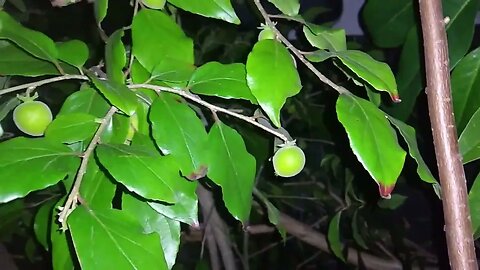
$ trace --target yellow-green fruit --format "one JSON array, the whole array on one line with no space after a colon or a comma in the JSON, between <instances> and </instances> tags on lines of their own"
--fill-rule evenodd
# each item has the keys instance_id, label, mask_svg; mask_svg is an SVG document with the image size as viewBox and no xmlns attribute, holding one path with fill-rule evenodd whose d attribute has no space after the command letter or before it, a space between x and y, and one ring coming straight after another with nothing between
<instances>
[{"instance_id":1,"label":"yellow-green fruit","mask_svg":"<svg viewBox=\"0 0 480 270\"><path fill-rule=\"evenodd\" d=\"M305 163L305 156L303 151L298 147L294 145L288 145L281 148L277 151L273 157L273 164L276 175L283 177L292 177L296 175L301 172L304 167Z\"/></svg>"},{"instance_id":2,"label":"yellow-green fruit","mask_svg":"<svg viewBox=\"0 0 480 270\"><path fill-rule=\"evenodd\" d=\"M265 28L259 33L258 40L273 39L275 38L275 35L271 28Z\"/></svg>"},{"instance_id":3,"label":"yellow-green fruit","mask_svg":"<svg viewBox=\"0 0 480 270\"><path fill-rule=\"evenodd\" d=\"M13 112L13 118L14 122L20 131L32 136L42 136L44 133L47 127L52 121L52 114L49 107L44 103L40 101L27 101L17 106Z\"/></svg>"}]
</instances>

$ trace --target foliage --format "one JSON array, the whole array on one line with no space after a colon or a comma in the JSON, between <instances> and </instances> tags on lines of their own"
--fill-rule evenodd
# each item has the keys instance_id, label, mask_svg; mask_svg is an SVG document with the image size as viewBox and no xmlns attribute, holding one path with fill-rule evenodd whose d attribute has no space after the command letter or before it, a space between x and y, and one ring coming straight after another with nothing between
<instances>
[{"instance_id":1,"label":"foliage","mask_svg":"<svg viewBox=\"0 0 480 270\"><path fill-rule=\"evenodd\" d=\"M406 120L422 118L413 109L422 85L422 62L414 6L410 0L395 2L367 0L362 16L375 45L383 48L402 47L398 69L395 74L386 62L379 61L371 51L349 44L344 30L317 23L301 12L299 0L252 2L252 15L259 11L262 28L273 32L268 37L257 39L258 29L254 27L239 35L241 19L229 0L206 0L201 3L188 0L136 0L126 16L106 0L94 1L95 38L49 37L47 29L29 27L29 10L19 8L21 1L10 0L0 12L0 73L4 82L0 94L0 120L5 131L0 144L0 228L2 239L32 224L37 247L48 251L53 269L106 269L113 265L120 269L170 269L186 264L178 250L189 249L181 240L182 223L196 229L209 222L209 215L198 215L198 204L204 204L196 191L203 188L215 193L217 207L235 235L244 237L244 250L261 245L261 241L249 244L237 223L247 230L254 223L268 222L276 226L283 240L290 231L282 215L304 216L304 223L314 222L325 232L332 254L345 263L352 256L351 247L380 256L383 245L406 244L395 231L404 229L402 224L386 224L381 220L409 201L406 196L395 194L394 187L407 185L403 175L427 184L441 198L441 189L417 140L422 130ZM450 46L453 98L458 126L460 148L465 164L479 159L480 102L477 84L479 68L478 48L465 56L473 37L473 20L477 10L477 1L444 0ZM11 112L22 102L14 95L35 93L53 109L54 119L41 138L33 138L14 129ZM269 158L280 145L294 143L305 149L307 166L296 178L285 179L275 176ZM480 231L478 176L470 195L473 226L477 237ZM399 255L410 263L429 259L406 248L398 249ZM82 9L76 1L54 1L55 5L73 9ZM291 43L283 29L295 29L302 39ZM128 16L128 27L105 21L117 17ZM407 152L416 164L416 171L411 173L406 162ZM372 193L372 183L377 183L380 197L392 199L378 201L378 193ZM29 233L22 233L26 239L33 240ZM8 220L23 220L14 225Z\"/></svg>"}]
</instances>

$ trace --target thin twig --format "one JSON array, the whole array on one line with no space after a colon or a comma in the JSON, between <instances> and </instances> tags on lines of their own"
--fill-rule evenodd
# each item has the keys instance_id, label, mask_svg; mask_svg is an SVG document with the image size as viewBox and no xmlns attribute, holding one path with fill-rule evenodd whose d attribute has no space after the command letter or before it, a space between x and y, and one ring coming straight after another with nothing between
<instances>
[{"instance_id":1,"label":"thin twig","mask_svg":"<svg viewBox=\"0 0 480 270\"><path fill-rule=\"evenodd\" d=\"M288 139L285 135L277 131L263 125L257 122L253 117L249 117L238 113L233 112L229 110L209 103L203 100L197 96L189 93L183 90L160 86L147 84L134 84L127 86L132 89L143 88L150 89L158 92L162 92L162 91L176 94L190 100L195 102L209 109L214 112L220 112L234 117L249 123L266 131L272 134L286 142Z\"/></svg>"},{"instance_id":2,"label":"thin twig","mask_svg":"<svg viewBox=\"0 0 480 270\"><path fill-rule=\"evenodd\" d=\"M81 80L88 80L90 79L86 76L82 75L62 75L64 76L60 76L47 79L34 82L20 85L0 90L0 96L9 93L21 90L30 88L34 88L47 84L65 80L70 80L74 79Z\"/></svg>"},{"instance_id":3,"label":"thin twig","mask_svg":"<svg viewBox=\"0 0 480 270\"><path fill-rule=\"evenodd\" d=\"M63 207L61 207L61 211L59 214L58 221L62 224L61 229L66 231L67 227L66 222L69 214L74 210L79 199L79 194L80 186L87 169L88 162L96 146L99 142L102 134L105 129L113 116L117 112L118 108L112 106L105 116L102 120L95 134L90 143L85 151L82 156L82 161L79 168L71 191Z\"/></svg>"},{"instance_id":4,"label":"thin twig","mask_svg":"<svg viewBox=\"0 0 480 270\"><path fill-rule=\"evenodd\" d=\"M323 82L328 85L341 94L345 94L350 93L348 90L343 87L336 84L324 75L317 69L316 69L314 65L305 58L303 54L286 39L276 27L274 23L271 20L269 14L265 10L261 4L259 0L254 0L254 2L265 21L268 26L275 32L276 36L299 60L319 78Z\"/></svg>"}]
</instances>

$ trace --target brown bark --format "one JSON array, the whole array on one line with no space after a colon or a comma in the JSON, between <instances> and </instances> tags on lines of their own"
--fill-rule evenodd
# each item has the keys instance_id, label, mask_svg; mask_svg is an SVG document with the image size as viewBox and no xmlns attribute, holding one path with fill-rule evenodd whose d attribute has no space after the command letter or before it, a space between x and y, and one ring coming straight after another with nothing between
<instances>
[{"instance_id":1,"label":"brown bark","mask_svg":"<svg viewBox=\"0 0 480 270\"><path fill-rule=\"evenodd\" d=\"M447 245L451 268L462 270L478 269L475 255L467 196L466 179L458 147L456 130L451 99L450 75L447 40L444 21L442 13L442 5L440 0L419 0L420 14L423 34L426 71L428 104L440 181L442 188L442 199L444 214Z\"/></svg>"}]
</instances>

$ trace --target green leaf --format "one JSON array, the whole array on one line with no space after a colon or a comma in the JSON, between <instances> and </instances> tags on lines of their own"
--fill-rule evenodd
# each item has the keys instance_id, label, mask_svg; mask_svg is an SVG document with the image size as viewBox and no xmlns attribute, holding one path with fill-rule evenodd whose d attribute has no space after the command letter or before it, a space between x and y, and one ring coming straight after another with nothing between
<instances>
[{"instance_id":1,"label":"green leaf","mask_svg":"<svg viewBox=\"0 0 480 270\"><path fill-rule=\"evenodd\" d=\"M193 41L187 37L180 27L165 13L155 10L143 9L133 18L132 29L133 54L142 66L158 80L177 81L187 81L190 77L194 69Z\"/></svg>"},{"instance_id":2,"label":"green leaf","mask_svg":"<svg viewBox=\"0 0 480 270\"><path fill-rule=\"evenodd\" d=\"M462 155L464 164L476 160L480 158L480 108L473 114L473 115L463 131L460 136L458 141L460 154Z\"/></svg>"},{"instance_id":3,"label":"green leaf","mask_svg":"<svg viewBox=\"0 0 480 270\"><path fill-rule=\"evenodd\" d=\"M143 232L147 234L154 232L160 237L161 243L163 250L160 255L163 255L167 263L169 269L171 269L175 263L175 262L179 248L180 240L180 222L168 218L152 209L146 202L141 201L130 195L124 195L122 198L122 210L135 217L139 221L143 227Z\"/></svg>"},{"instance_id":4,"label":"green leaf","mask_svg":"<svg viewBox=\"0 0 480 270\"><path fill-rule=\"evenodd\" d=\"M92 115L83 113L73 113L71 114L62 114L56 117L52 123L48 126L45 132L45 137L51 140L62 143L68 143L68 144L80 141L85 141L93 137L94 134L97 129L99 124L96 122L97 118Z\"/></svg>"},{"instance_id":5,"label":"green leaf","mask_svg":"<svg viewBox=\"0 0 480 270\"><path fill-rule=\"evenodd\" d=\"M186 182L190 183L191 191L187 193L179 194L179 198L178 202L172 205L160 204L162 203L148 202L148 203L153 209L159 213L164 215L169 218L177 221L185 223L191 226L199 226L198 217L198 199L195 192L197 184L197 182Z\"/></svg>"},{"instance_id":6,"label":"green leaf","mask_svg":"<svg viewBox=\"0 0 480 270\"><path fill-rule=\"evenodd\" d=\"M187 182L179 175L179 169L172 156L161 156L156 152L149 151L148 148L138 146L118 145L112 145L102 144L97 147L96 152L101 163L116 180L126 186L127 189L143 197L148 199L173 203L178 201L176 194L181 192L183 187L182 182Z\"/></svg>"},{"instance_id":7,"label":"green leaf","mask_svg":"<svg viewBox=\"0 0 480 270\"><path fill-rule=\"evenodd\" d=\"M346 259L343 253L342 248L343 250L343 245L340 238L340 222L342 211L338 211L331 220L329 224L328 229L327 237L331 251L333 252L333 254L344 262L346 261Z\"/></svg>"},{"instance_id":8,"label":"green leaf","mask_svg":"<svg viewBox=\"0 0 480 270\"><path fill-rule=\"evenodd\" d=\"M211 180L222 188L223 200L230 213L237 219L243 222L248 221L252 200L252 190L255 177L256 163L255 158L247 152L243 139L235 130L217 121L210 130L208 137L208 150L206 154L208 162L208 170L207 175Z\"/></svg>"},{"instance_id":9,"label":"green leaf","mask_svg":"<svg viewBox=\"0 0 480 270\"><path fill-rule=\"evenodd\" d=\"M398 102L400 101L395 78L390 68L386 63L380 62L374 59L369 55L361 51L351 50L346 51L336 52L335 54L342 62L346 66L351 70L359 77L367 82L377 90L380 91L384 91L389 93L393 101Z\"/></svg>"},{"instance_id":10,"label":"green leaf","mask_svg":"<svg viewBox=\"0 0 480 270\"><path fill-rule=\"evenodd\" d=\"M123 69L125 66L127 61L125 48L123 44L121 39L124 34L123 30L117 30L109 37L106 43L105 52L106 66L107 76L109 80L118 83L123 83L125 79L124 76Z\"/></svg>"},{"instance_id":11,"label":"green leaf","mask_svg":"<svg viewBox=\"0 0 480 270\"><path fill-rule=\"evenodd\" d=\"M418 40L422 33L418 29L412 28L407 36L400 58L399 68L397 74L398 90L402 97L402 102L387 110L389 114L401 120L406 120L410 115L415 105L418 96L423 87L422 83L423 75L423 64L422 43ZM474 0L459 1L455 0L443 0L443 5L444 17L449 17L450 21L446 26L449 48L449 58L450 68L453 69L469 49L473 37L474 29L474 22L478 6L478 1Z\"/></svg>"},{"instance_id":12,"label":"green leaf","mask_svg":"<svg viewBox=\"0 0 480 270\"><path fill-rule=\"evenodd\" d=\"M218 62L209 62L198 68L193 74L188 84L188 88L194 93L206 95L216 96L228 99L233 98L249 100L251 103L256 104L256 99L252 94L247 84L245 65L240 63L230 64L222 64Z\"/></svg>"},{"instance_id":13,"label":"green leaf","mask_svg":"<svg viewBox=\"0 0 480 270\"><path fill-rule=\"evenodd\" d=\"M109 110L110 106L106 100L94 89L84 84L79 91L73 93L66 99L61 108L57 116L58 117L65 114L83 113L90 114L98 118L103 118Z\"/></svg>"},{"instance_id":14,"label":"green leaf","mask_svg":"<svg viewBox=\"0 0 480 270\"><path fill-rule=\"evenodd\" d=\"M368 249L368 245L366 243L362 234L363 230L359 228L359 227L363 225L360 221L358 215L359 210L357 209L356 209L353 215L351 223L352 225L352 235L355 242L358 245L362 248L364 249Z\"/></svg>"},{"instance_id":15,"label":"green leaf","mask_svg":"<svg viewBox=\"0 0 480 270\"><path fill-rule=\"evenodd\" d=\"M95 75L89 74L89 77L92 81L96 87L108 100L111 104L130 116L134 114L137 106L137 98L135 94L125 85L114 81L102 80L98 79Z\"/></svg>"},{"instance_id":16,"label":"green leaf","mask_svg":"<svg viewBox=\"0 0 480 270\"><path fill-rule=\"evenodd\" d=\"M313 24L308 24L303 26L303 31L307 39L311 45L320 49L325 49L331 51L342 51L347 50L345 29L333 29L326 27Z\"/></svg>"},{"instance_id":17,"label":"green leaf","mask_svg":"<svg viewBox=\"0 0 480 270\"><path fill-rule=\"evenodd\" d=\"M309 54L306 54L306 58L310 61L313 62L322 62L326 60L335 56L335 54L328 51L322 50L318 50Z\"/></svg>"},{"instance_id":18,"label":"green leaf","mask_svg":"<svg viewBox=\"0 0 480 270\"><path fill-rule=\"evenodd\" d=\"M368 0L365 5L362 12L362 16L368 31L372 38L374 43L380 47L388 48L400 46L404 42L409 31L415 24L415 20L416 16L412 0L399 0L386 2L382 0Z\"/></svg>"},{"instance_id":19,"label":"green leaf","mask_svg":"<svg viewBox=\"0 0 480 270\"><path fill-rule=\"evenodd\" d=\"M455 120L457 127L457 132L460 134L468 123L475 112L480 106L480 48L477 48L465 56L458 64L452 72L451 82L453 103L455 115Z\"/></svg>"},{"instance_id":20,"label":"green leaf","mask_svg":"<svg viewBox=\"0 0 480 270\"><path fill-rule=\"evenodd\" d=\"M108 0L98 0L94 1L94 10L95 18L97 22L97 23L99 27L101 23L106 16L107 15L108 7Z\"/></svg>"},{"instance_id":21,"label":"green leaf","mask_svg":"<svg viewBox=\"0 0 480 270\"><path fill-rule=\"evenodd\" d=\"M0 187L0 203L4 203L24 196L33 191L43 189L55 184L61 180L69 173L68 166L75 154L67 146L60 144L54 144L44 138L34 139L29 139L22 137L16 137L16 138L0 143Z\"/></svg>"},{"instance_id":22,"label":"green leaf","mask_svg":"<svg viewBox=\"0 0 480 270\"><path fill-rule=\"evenodd\" d=\"M0 61L0 74L5 75L15 75L28 76L32 77L46 75L59 75L60 73L56 66L52 63L38 58L27 52L16 45L8 42L0 40ZM58 63L67 74L77 74L78 70L69 65L62 63Z\"/></svg>"},{"instance_id":23,"label":"green leaf","mask_svg":"<svg viewBox=\"0 0 480 270\"><path fill-rule=\"evenodd\" d=\"M140 269L144 270L155 269L168 269L164 258L160 253L162 249L159 238L157 234L144 234L142 225L131 216L122 211L110 209L108 210L88 210L83 207L77 207L69 217L68 222L74 245L81 268L86 270L95 269L110 269L114 264L116 269Z\"/></svg>"},{"instance_id":24,"label":"green leaf","mask_svg":"<svg viewBox=\"0 0 480 270\"><path fill-rule=\"evenodd\" d=\"M34 232L35 236L38 241L46 251L50 251L50 235L52 219L52 211L55 203L54 199L43 204L38 210L35 216L33 227Z\"/></svg>"},{"instance_id":25,"label":"green leaf","mask_svg":"<svg viewBox=\"0 0 480 270\"><path fill-rule=\"evenodd\" d=\"M269 2L273 4L283 13L290 16L298 15L300 7L300 5L299 0L268 0Z\"/></svg>"},{"instance_id":26,"label":"green leaf","mask_svg":"<svg viewBox=\"0 0 480 270\"><path fill-rule=\"evenodd\" d=\"M36 57L53 63L58 67L57 57L58 59L58 52L54 42L47 36L42 33L24 27L13 19L9 14L4 11L0 11L0 39L7 39L13 42Z\"/></svg>"},{"instance_id":27,"label":"green leaf","mask_svg":"<svg viewBox=\"0 0 480 270\"><path fill-rule=\"evenodd\" d=\"M58 59L59 59L67 63L80 69L85 64L88 59L89 55L89 51L87 45L83 41L77 40L70 40L65 42L55 43L58 51Z\"/></svg>"},{"instance_id":28,"label":"green leaf","mask_svg":"<svg viewBox=\"0 0 480 270\"><path fill-rule=\"evenodd\" d=\"M232 23L236 24L240 24L240 21L235 12L229 0L204 0L200 2L187 0L168 0L168 2L176 6L181 9L197 14L207 17L219 19Z\"/></svg>"},{"instance_id":29,"label":"green leaf","mask_svg":"<svg viewBox=\"0 0 480 270\"><path fill-rule=\"evenodd\" d=\"M280 224L280 212L268 199L263 193L256 189L254 189L253 192L254 193L256 197L262 201L265 206L267 210L268 219L271 224L275 225L283 240L286 240L286 231L284 227Z\"/></svg>"},{"instance_id":30,"label":"green leaf","mask_svg":"<svg viewBox=\"0 0 480 270\"><path fill-rule=\"evenodd\" d=\"M338 118L346 130L350 142L350 146L358 159L376 182L379 186L380 195L383 197L388 197L393 189L404 164L406 154L404 150L399 146L395 132L388 122L383 112L370 102L352 95L340 95L337 101L336 108Z\"/></svg>"},{"instance_id":31,"label":"green leaf","mask_svg":"<svg viewBox=\"0 0 480 270\"><path fill-rule=\"evenodd\" d=\"M246 66L247 72L247 83L262 108L276 127L281 127L280 118L280 111L285 103L287 98L295 95L299 93L302 87L300 79L293 59L286 48L279 42L275 40L262 40L257 42L248 57Z\"/></svg>"},{"instance_id":32,"label":"green leaf","mask_svg":"<svg viewBox=\"0 0 480 270\"><path fill-rule=\"evenodd\" d=\"M150 8L157 9L163 9L165 5L166 1L167 0L142 0L142 3L146 6Z\"/></svg>"},{"instance_id":33,"label":"green leaf","mask_svg":"<svg viewBox=\"0 0 480 270\"><path fill-rule=\"evenodd\" d=\"M107 176L104 171L100 168L98 163L95 158L91 158L88 162L87 166L87 170L83 177L82 183L80 187L80 193L84 202L90 207L96 209L112 209L112 202L115 195L116 190L116 186Z\"/></svg>"},{"instance_id":34,"label":"green leaf","mask_svg":"<svg viewBox=\"0 0 480 270\"><path fill-rule=\"evenodd\" d=\"M476 239L480 237L480 174L478 174L469 192L469 205L472 224L472 228L474 233L474 238Z\"/></svg>"},{"instance_id":35,"label":"green leaf","mask_svg":"<svg viewBox=\"0 0 480 270\"><path fill-rule=\"evenodd\" d=\"M74 252L71 247L72 245L70 236L69 232L62 232L58 230L58 225L54 222L52 222L51 232L51 236L52 250L51 248L52 256L52 265L54 270L75 270L74 264L74 260L76 261L73 256ZM55 213L52 218L56 217Z\"/></svg>"},{"instance_id":36,"label":"green leaf","mask_svg":"<svg viewBox=\"0 0 480 270\"><path fill-rule=\"evenodd\" d=\"M396 127L407 144L409 149L409 155L416 161L417 165L417 173L422 181L432 184L433 187L438 197L441 198L441 191L440 186L438 182L432 174L426 163L424 161L418 148L415 129L401 121L394 118L386 114L387 119Z\"/></svg>"},{"instance_id":37,"label":"green leaf","mask_svg":"<svg viewBox=\"0 0 480 270\"><path fill-rule=\"evenodd\" d=\"M206 165L202 164L204 159L205 151L204 147L207 140L207 134L201 121L190 107L183 103L183 100L175 95L162 93L153 103L150 109L149 118L152 124L152 134L156 143L163 153L172 155L180 166L183 175L190 179L197 179L196 174L204 170Z\"/></svg>"},{"instance_id":38,"label":"green leaf","mask_svg":"<svg viewBox=\"0 0 480 270\"><path fill-rule=\"evenodd\" d=\"M0 105L0 121L2 121L9 113L15 109L21 102L17 97L12 97Z\"/></svg>"}]
</instances>

